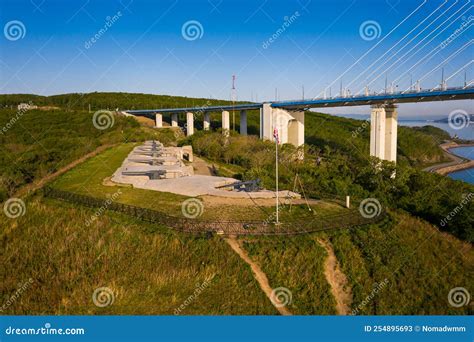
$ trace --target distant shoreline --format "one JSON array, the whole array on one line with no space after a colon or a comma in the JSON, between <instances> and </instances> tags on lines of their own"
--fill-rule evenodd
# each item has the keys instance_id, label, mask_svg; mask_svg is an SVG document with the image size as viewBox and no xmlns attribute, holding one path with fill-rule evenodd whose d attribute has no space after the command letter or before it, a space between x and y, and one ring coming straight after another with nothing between
<instances>
[{"instance_id":1,"label":"distant shoreline","mask_svg":"<svg viewBox=\"0 0 474 342\"><path fill-rule=\"evenodd\" d=\"M454 142L450 141L439 145L443 150L446 156L451 159L451 162L446 162L434 165L422 170L429 172L433 172L437 173L441 175L447 175L454 172L472 168L474 168L474 161L457 155L450 151L450 150L454 148L465 147L469 147L474 146L474 143L470 143L458 144Z\"/></svg>"}]
</instances>

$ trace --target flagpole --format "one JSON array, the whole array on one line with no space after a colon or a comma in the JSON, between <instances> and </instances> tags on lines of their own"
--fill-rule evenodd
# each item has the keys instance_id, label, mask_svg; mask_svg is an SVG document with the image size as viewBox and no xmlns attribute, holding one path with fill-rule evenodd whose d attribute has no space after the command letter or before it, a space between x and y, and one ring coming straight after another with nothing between
<instances>
[{"instance_id":1,"label":"flagpole","mask_svg":"<svg viewBox=\"0 0 474 342\"><path fill-rule=\"evenodd\" d=\"M276 191L276 223L279 224L279 197L278 178L278 140L279 136L277 135L276 139L275 137L276 149Z\"/></svg>"}]
</instances>

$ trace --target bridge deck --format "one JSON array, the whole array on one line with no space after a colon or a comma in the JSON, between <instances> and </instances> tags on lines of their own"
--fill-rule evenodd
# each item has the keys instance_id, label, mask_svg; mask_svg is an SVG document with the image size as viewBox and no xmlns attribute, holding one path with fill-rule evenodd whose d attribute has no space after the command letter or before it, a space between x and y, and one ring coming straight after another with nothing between
<instances>
[{"instance_id":1,"label":"bridge deck","mask_svg":"<svg viewBox=\"0 0 474 342\"><path fill-rule=\"evenodd\" d=\"M469 99L474 99L474 85L473 87L455 88L450 88L445 90L402 92L390 94L384 93L365 96L350 96L346 97L322 98L303 100L280 101L270 102L271 107L293 110L306 110L312 108L338 107L382 104L391 103L395 104L400 103L424 102ZM262 108L263 103L250 103L249 104L223 105L197 107L175 108L151 109L139 110L126 110L127 113L142 116L150 116L156 113L167 114L165 113L208 112L230 111L235 110L254 110Z\"/></svg>"}]
</instances>

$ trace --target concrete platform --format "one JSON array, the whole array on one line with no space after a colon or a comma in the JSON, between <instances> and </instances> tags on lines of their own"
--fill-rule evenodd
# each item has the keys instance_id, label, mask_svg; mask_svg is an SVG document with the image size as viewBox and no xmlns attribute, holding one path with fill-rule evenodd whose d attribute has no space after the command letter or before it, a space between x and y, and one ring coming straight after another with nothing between
<instances>
[{"instance_id":1,"label":"concrete platform","mask_svg":"<svg viewBox=\"0 0 474 342\"><path fill-rule=\"evenodd\" d=\"M217 187L238 182L239 180L232 178L201 175L194 175L193 166L184 164L182 155L186 154L192 158L192 151L188 146L184 148L174 147L163 147L153 151L151 142L147 142L143 145L135 148L124 161L122 165L112 176L111 181L122 184L129 184L136 188L166 192L193 197L206 195L233 198L238 198L267 199L276 197L276 192L267 190L263 190L252 192L238 191L230 189L217 189ZM299 194L288 191L279 191L279 196L283 198L302 198ZM153 165L153 161L164 162L162 165ZM156 156L145 155L149 153L158 155ZM165 165L174 162L176 165ZM159 146L158 141L155 146Z\"/></svg>"},{"instance_id":2,"label":"concrete platform","mask_svg":"<svg viewBox=\"0 0 474 342\"><path fill-rule=\"evenodd\" d=\"M153 180L129 176L123 176L118 179L115 176L111 179L115 182L130 184L137 188L166 192L193 197L206 195L233 198L276 198L276 192L268 190L264 190L256 192L241 192L218 189L215 188L225 184L229 184L239 181L233 178L197 175L177 178L171 179L161 179ZM280 191L278 196L282 197L301 198L299 194L294 193L290 191Z\"/></svg>"}]
</instances>

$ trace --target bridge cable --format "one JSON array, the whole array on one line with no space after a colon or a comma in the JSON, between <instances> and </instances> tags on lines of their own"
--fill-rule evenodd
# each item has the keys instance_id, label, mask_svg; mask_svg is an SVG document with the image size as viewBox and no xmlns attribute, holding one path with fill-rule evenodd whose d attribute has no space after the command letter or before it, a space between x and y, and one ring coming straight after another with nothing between
<instances>
[{"instance_id":1,"label":"bridge cable","mask_svg":"<svg viewBox=\"0 0 474 342\"><path fill-rule=\"evenodd\" d=\"M424 79L436 70L443 65L447 63L452 59L456 57L460 53L468 47L474 43L474 39L471 39L471 40L456 51L430 71L421 77L419 80L420 81ZM401 93L404 93L410 89L411 88L408 88ZM434 54L432 57L427 60L429 60L434 56ZM441 51L440 49L438 52Z\"/></svg>"},{"instance_id":2,"label":"bridge cable","mask_svg":"<svg viewBox=\"0 0 474 342\"><path fill-rule=\"evenodd\" d=\"M403 41L414 31L434 14L442 7L448 2L445 0L440 6L436 8L433 12L417 25L412 29L394 45L381 56L370 65L349 83L346 87L348 87L351 85L371 68L391 51ZM367 78L371 77L375 72L392 58L405 47L414 39L430 26L433 22L428 26L416 36L406 44L399 50L393 54L391 56L388 60L370 74ZM448 8L448 9L435 19L435 21L448 10L458 2L458 0L456 2Z\"/></svg>"},{"instance_id":3,"label":"bridge cable","mask_svg":"<svg viewBox=\"0 0 474 342\"><path fill-rule=\"evenodd\" d=\"M443 42L442 42L416 63L410 68L403 73L397 78L394 80L395 82L401 79L401 78L412 70L421 63L425 61L428 57L431 57L427 60L429 60L433 57L429 55L435 55L441 51L443 49L436 51L437 49L441 47ZM474 7L474 6L472 6L469 8L448 25L446 28L441 31L434 37L418 50L418 52L422 50L425 47L432 41L449 27L457 20L461 17L468 11ZM412 56L412 57L416 55L416 53ZM407 59L408 61L411 57ZM401 66L400 64L397 68Z\"/></svg>"},{"instance_id":4,"label":"bridge cable","mask_svg":"<svg viewBox=\"0 0 474 342\"><path fill-rule=\"evenodd\" d=\"M412 51L425 40L431 35L449 19L446 20L428 34L406 52L382 72L380 73L378 77L372 80L361 89L358 93L361 93L365 87L367 87L375 82L381 75L385 75L389 70ZM375 72L376 72L399 53L419 36L432 25L441 17L453 7L458 1L457 0L454 4L449 7L442 13L437 17L430 23L421 31L406 44L395 53L387 60L373 72L368 76L367 75L367 79L373 76ZM451 17L462 9L462 6L458 11L454 13ZM420 51L418 51L414 54L415 54Z\"/></svg>"},{"instance_id":5,"label":"bridge cable","mask_svg":"<svg viewBox=\"0 0 474 342\"><path fill-rule=\"evenodd\" d=\"M367 51L347 69L331 83L325 89L323 93L325 92L347 73L364 58L379 45L397 29L407 20L412 16L422 7L427 3L427 0L424 0L422 4L419 6L406 17L397 25L386 35L371 48Z\"/></svg>"},{"instance_id":6,"label":"bridge cable","mask_svg":"<svg viewBox=\"0 0 474 342\"><path fill-rule=\"evenodd\" d=\"M450 76L448 78L444 79L444 82L446 82L450 79L456 75L462 70L469 66L470 64L474 63L474 60L472 60L463 66ZM435 87L431 89L432 91L440 87L440 85L436 85Z\"/></svg>"}]
</instances>

